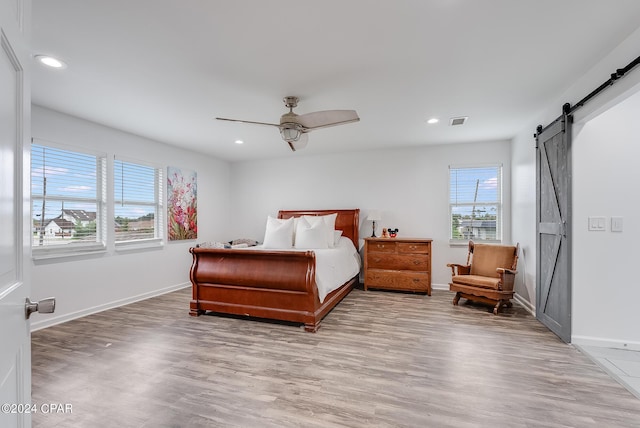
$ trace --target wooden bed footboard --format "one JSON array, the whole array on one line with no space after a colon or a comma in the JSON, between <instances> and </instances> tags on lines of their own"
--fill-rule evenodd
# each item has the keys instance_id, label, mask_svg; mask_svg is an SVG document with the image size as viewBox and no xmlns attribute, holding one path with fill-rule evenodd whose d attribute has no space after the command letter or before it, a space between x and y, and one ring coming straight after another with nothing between
<instances>
[{"instance_id":1,"label":"wooden bed footboard","mask_svg":"<svg viewBox=\"0 0 640 428\"><path fill-rule=\"evenodd\" d=\"M191 248L193 262L190 274L193 295L190 305L190 315L197 316L208 310L214 312L280 320L305 324L305 330L315 332L318 328L322 317L352 289L357 278L353 279L327 296L321 305L315 281L315 254L311 251L300 252L280 251L267 251Z\"/></svg>"},{"instance_id":2,"label":"wooden bed footboard","mask_svg":"<svg viewBox=\"0 0 640 428\"><path fill-rule=\"evenodd\" d=\"M314 292L312 286L315 276L315 254L311 251L284 251L193 248L189 250L194 255L194 263L190 272L191 280L203 284L217 284L252 287L268 289L280 289L301 292Z\"/></svg>"},{"instance_id":3,"label":"wooden bed footboard","mask_svg":"<svg viewBox=\"0 0 640 428\"><path fill-rule=\"evenodd\" d=\"M304 324L306 331L316 332L323 317L350 292L358 281L357 275L326 296L320 304L315 278L316 260L314 251L191 248L190 253L194 256L190 272L193 293L190 305L190 315L197 316L207 311L261 318L273 319ZM358 210L310 211L281 211L279 216L291 216L296 213L323 215L328 212L337 212L341 230L347 230L345 235L358 244Z\"/></svg>"}]
</instances>

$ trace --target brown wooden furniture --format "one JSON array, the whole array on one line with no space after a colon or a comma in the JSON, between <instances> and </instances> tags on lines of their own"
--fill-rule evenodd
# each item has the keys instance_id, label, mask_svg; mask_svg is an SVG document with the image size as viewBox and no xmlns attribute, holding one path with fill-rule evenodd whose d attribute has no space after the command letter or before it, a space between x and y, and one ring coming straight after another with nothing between
<instances>
[{"instance_id":1,"label":"brown wooden furniture","mask_svg":"<svg viewBox=\"0 0 640 428\"><path fill-rule=\"evenodd\" d=\"M192 299L190 305L190 315L198 316L207 311L303 323L306 331L315 332L319 328L322 318L353 289L358 280L357 275L332 292L320 304L315 279L316 260L314 251L265 250L190 248L193 259L190 275L192 286ZM279 211L278 218L287 218L305 215L325 215L337 212L335 230L343 230L343 236L350 238L358 249L359 209L346 210Z\"/></svg>"},{"instance_id":2,"label":"brown wooden furniture","mask_svg":"<svg viewBox=\"0 0 640 428\"><path fill-rule=\"evenodd\" d=\"M503 306L512 307L511 299L514 294L514 282L517 266L519 246L511 246L487 244L478 244L470 240L466 265L454 264L447 264L452 270L452 277L449 290L455 291L456 295L453 300L453 304L457 305L461 297L471 300L494 305L493 312L496 316Z\"/></svg>"},{"instance_id":3,"label":"brown wooden furniture","mask_svg":"<svg viewBox=\"0 0 640 428\"><path fill-rule=\"evenodd\" d=\"M431 239L399 238L365 238L364 261L364 290L371 288L420 292L431 295Z\"/></svg>"}]
</instances>

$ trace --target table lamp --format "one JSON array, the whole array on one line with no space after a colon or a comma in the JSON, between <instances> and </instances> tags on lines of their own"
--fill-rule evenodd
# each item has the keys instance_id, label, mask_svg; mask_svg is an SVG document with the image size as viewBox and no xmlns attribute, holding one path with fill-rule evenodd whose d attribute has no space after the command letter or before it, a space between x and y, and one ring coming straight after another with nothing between
<instances>
[{"instance_id":1,"label":"table lamp","mask_svg":"<svg viewBox=\"0 0 640 428\"><path fill-rule=\"evenodd\" d=\"M380 211L375 210L371 211L370 211L367 217L367 221L372 221L372 233L371 237L374 238L376 237L375 233L376 225L376 221L380 221L381 219Z\"/></svg>"}]
</instances>

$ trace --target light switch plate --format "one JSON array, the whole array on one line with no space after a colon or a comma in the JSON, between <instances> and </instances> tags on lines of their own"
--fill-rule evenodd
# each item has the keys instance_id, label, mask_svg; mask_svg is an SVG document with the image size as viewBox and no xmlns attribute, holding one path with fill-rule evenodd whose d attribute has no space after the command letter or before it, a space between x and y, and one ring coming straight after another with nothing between
<instances>
[{"instance_id":1,"label":"light switch plate","mask_svg":"<svg viewBox=\"0 0 640 428\"><path fill-rule=\"evenodd\" d=\"M597 216L599 217L589 217L588 226L588 230L591 231L605 231L606 229L606 219L605 217L601 217Z\"/></svg>"},{"instance_id":2,"label":"light switch plate","mask_svg":"<svg viewBox=\"0 0 640 428\"><path fill-rule=\"evenodd\" d=\"M623 230L623 218L621 217L611 217L611 231L614 232L622 232Z\"/></svg>"}]
</instances>

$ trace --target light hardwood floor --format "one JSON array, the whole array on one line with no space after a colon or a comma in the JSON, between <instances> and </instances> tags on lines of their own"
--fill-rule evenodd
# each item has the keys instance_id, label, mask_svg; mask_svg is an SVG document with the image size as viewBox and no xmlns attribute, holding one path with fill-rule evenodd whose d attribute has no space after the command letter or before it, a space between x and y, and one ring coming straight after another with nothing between
<instances>
[{"instance_id":1,"label":"light hardwood floor","mask_svg":"<svg viewBox=\"0 0 640 428\"><path fill-rule=\"evenodd\" d=\"M32 334L33 402L72 404L72 414L34 414L34 427L454 427L640 427L640 401L573 346L564 344L517 304L496 318L484 306L464 304L454 308L449 291L434 290L431 296L356 289L326 317L318 334L306 333L297 326L207 315L196 318L188 316L190 289L180 291L79 319Z\"/></svg>"}]
</instances>

